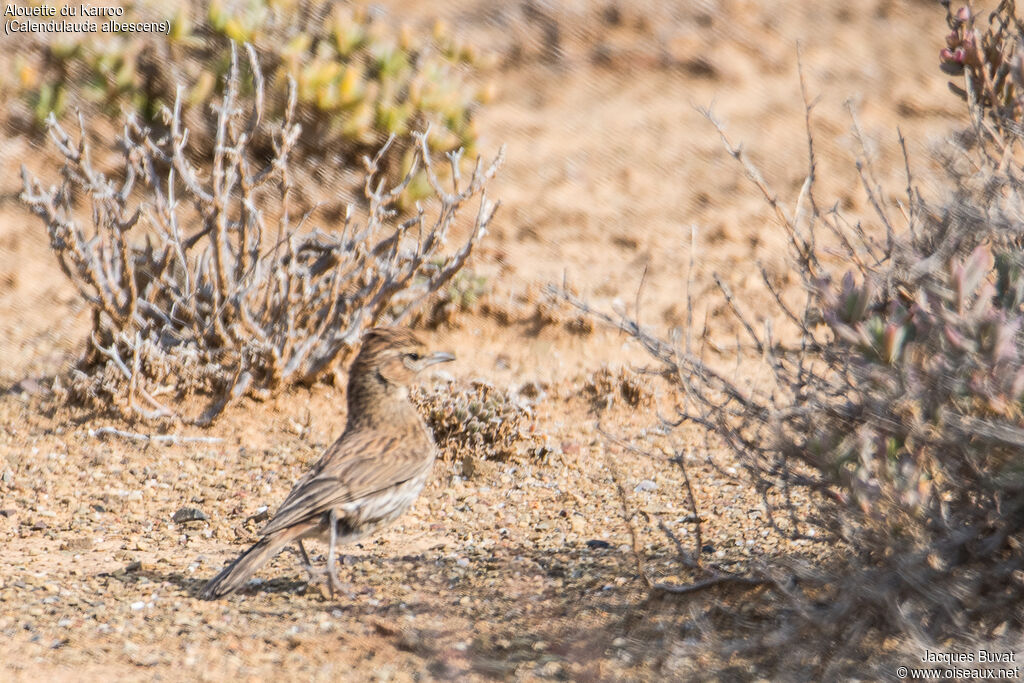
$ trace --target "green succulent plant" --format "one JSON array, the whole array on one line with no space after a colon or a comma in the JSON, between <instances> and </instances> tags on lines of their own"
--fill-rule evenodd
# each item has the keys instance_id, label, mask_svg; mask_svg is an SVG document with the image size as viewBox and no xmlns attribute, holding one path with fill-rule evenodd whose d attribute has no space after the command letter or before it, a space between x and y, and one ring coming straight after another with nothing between
<instances>
[{"instance_id":1,"label":"green succulent plant","mask_svg":"<svg viewBox=\"0 0 1024 683\"><path fill-rule=\"evenodd\" d=\"M298 86L298 105L305 123L297 151L321 156L326 150L353 163L370 153L390 134L402 135L430 126L430 146L441 153L461 147L471 154L477 138L472 116L485 97L493 96L493 87L474 84L472 75L485 61L475 49L457 42L442 23L430 35L392 24L358 7L288 0L215 0L203 9L183 5L168 16L169 34L108 34L44 43L4 87L13 92L40 132L51 110L60 118L71 108L92 106L114 117L126 109L137 113L152 126L162 125L162 109L173 105L179 83L186 87L184 106L195 113L190 123L197 151L208 150L215 131L202 131L210 107L218 102L230 61L230 42L254 44L266 74L265 100L269 116L279 116L287 106L287 85L292 78ZM427 194L426 182L413 182L402 201L405 207ZM167 76L148 73L146 59L159 61ZM126 4L125 20L140 17L140 8Z\"/></svg>"},{"instance_id":2,"label":"green succulent plant","mask_svg":"<svg viewBox=\"0 0 1024 683\"><path fill-rule=\"evenodd\" d=\"M449 382L431 392L420 389L413 390L412 399L419 407L431 429L440 448L451 457L505 460L515 456L536 454L540 447L533 412L529 404L511 392L499 389L485 381L474 381L468 384Z\"/></svg>"},{"instance_id":3,"label":"green succulent plant","mask_svg":"<svg viewBox=\"0 0 1024 683\"><path fill-rule=\"evenodd\" d=\"M985 243L963 258L954 258L942 272L919 287L912 302L883 297L870 281L856 285L851 273L826 298L824 317L841 343L849 346L849 366L861 382L869 412L855 437L841 438L827 434L815 435L816 451L823 458L834 457L840 466L847 466L851 489L867 510L884 491L895 492L897 499L922 506L928 501L934 469L928 473L922 463L931 461L927 435L949 432L948 421L953 414L1017 422L1024 413L1024 360L1020 347L1024 280L1016 251L996 251ZM1013 460L1001 457L997 449L989 449L986 462L996 476L1007 476L1018 467Z\"/></svg>"}]
</instances>

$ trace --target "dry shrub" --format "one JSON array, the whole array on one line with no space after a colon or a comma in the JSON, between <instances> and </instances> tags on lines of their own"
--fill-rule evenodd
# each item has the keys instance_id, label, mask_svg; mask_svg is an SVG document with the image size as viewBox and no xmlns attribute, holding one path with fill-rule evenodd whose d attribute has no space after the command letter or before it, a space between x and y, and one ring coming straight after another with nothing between
<instances>
[{"instance_id":1,"label":"dry shrub","mask_svg":"<svg viewBox=\"0 0 1024 683\"><path fill-rule=\"evenodd\" d=\"M651 407L653 399L653 393L649 387L649 383L641 375L626 368L603 365L600 369L590 374L583 383L582 390L583 395L590 403L594 410L601 411L612 408L616 402L623 402L630 407Z\"/></svg>"},{"instance_id":2,"label":"dry shrub","mask_svg":"<svg viewBox=\"0 0 1024 683\"><path fill-rule=\"evenodd\" d=\"M532 404L544 396L530 386L520 391L502 390L485 381L477 380L466 384L451 381L436 384L431 391L415 388L410 396L420 409L433 433L437 444L449 458L462 459L507 460L514 457L543 455L544 439L537 431Z\"/></svg>"},{"instance_id":3,"label":"dry shrub","mask_svg":"<svg viewBox=\"0 0 1024 683\"><path fill-rule=\"evenodd\" d=\"M753 620L744 606L718 605L719 623L679 651L714 645L723 661L748 658L759 675L828 680L892 675L879 648L888 641L939 651L965 650L996 637L1020 638L1024 621L1019 605L1024 593L1024 196L1019 96L1008 70L1022 68L1021 53L1009 59L1001 46L1018 44L1024 33L1008 1L992 16L990 34L981 37L968 10L951 16L957 41L984 48L962 54L972 124L945 162L951 176L944 204L928 204L916 190L908 162L902 206L888 203L869 161L857 164L878 224L870 229L823 208L814 190L815 157L808 105L809 170L796 210L790 212L716 122L724 143L772 207L789 241L791 261L806 294L797 306L761 271L778 308L763 324L717 279L723 300L734 313L746 338L735 367L762 360L771 380L752 384L702 357L689 340L704 337L700 330L661 337L630 319L597 313L567 292L566 299L637 338L675 382L678 416L665 427L696 423L735 454L762 496L771 527L790 538L832 544L830 561L798 564L794 558L776 558L751 580L777 607ZM676 590L686 594L722 582L720 576ZM810 508L790 503L797 491L813 496ZM773 332L787 326L796 334L778 339ZM898 659L907 653L890 644L890 655Z\"/></svg>"},{"instance_id":4,"label":"dry shrub","mask_svg":"<svg viewBox=\"0 0 1024 683\"><path fill-rule=\"evenodd\" d=\"M241 86L236 50L216 119L216 143L209 167L201 167L185 155L189 130L182 125L180 100L167 112L169 134L157 136L130 114L116 143L122 161L114 176L101 172L93 163L84 120L77 142L51 117L50 133L65 161L60 185L47 188L24 171L23 201L42 219L58 262L92 310L92 330L85 355L69 382L71 399L114 410L127 418L166 418L207 425L233 400L245 395L259 398L291 384L313 382L330 374L351 352L365 327L401 322L454 278L486 231L497 205L485 198L483 187L501 164L502 154L486 168L478 161L468 179L459 174L460 153L449 154L451 181L442 188L423 133L414 136L416 154L404 178L391 184L378 173L391 143L365 162L366 211L349 206L341 226L329 233L313 227L313 210L296 217L291 201L294 182L290 156L301 129L294 119L295 93L282 121L273 127L274 155L262 162L250 144L262 126L262 78L255 51L248 48L255 97L247 108L238 97ZM436 197L403 221L396 220L396 199L422 169ZM476 198L479 207L462 243L453 250L447 246L458 215ZM83 225L79 205L91 209L91 226ZM196 410L192 396L203 396L205 405Z\"/></svg>"}]
</instances>

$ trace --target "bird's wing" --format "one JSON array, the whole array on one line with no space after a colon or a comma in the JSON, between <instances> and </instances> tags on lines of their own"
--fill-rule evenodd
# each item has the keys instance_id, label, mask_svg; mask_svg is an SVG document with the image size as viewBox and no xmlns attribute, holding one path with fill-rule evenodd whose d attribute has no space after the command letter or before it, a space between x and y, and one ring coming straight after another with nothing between
<instances>
[{"instance_id":1,"label":"bird's wing","mask_svg":"<svg viewBox=\"0 0 1024 683\"><path fill-rule=\"evenodd\" d=\"M329 448L314 467L297 483L275 515L260 532L265 535L317 517L344 503L351 502L398 485L423 473L432 461L430 443L408 444L417 440L386 435L380 432L363 432L339 440Z\"/></svg>"}]
</instances>

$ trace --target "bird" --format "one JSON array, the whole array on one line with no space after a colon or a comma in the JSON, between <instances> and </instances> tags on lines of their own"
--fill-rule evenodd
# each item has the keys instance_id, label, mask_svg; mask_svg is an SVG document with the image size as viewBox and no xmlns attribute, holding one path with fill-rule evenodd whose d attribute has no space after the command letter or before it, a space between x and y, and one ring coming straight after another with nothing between
<instances>
[{"instance_id":1,"label":"bird","mask_svg":"<svg viewBox=\"0 0 1024 683\"><path fill-rule=\"evenodd\" d=\"M433 436L409 399L409 387L421 371L433 365L454 360L454 354L441 351L430 353L421 338L409 329L400 327L378 327L368 330L349 370L346 397L348 409L344 432L296 483L283 503L261 531L259 540L202 587L199 597L210 601L240 590L254 573L292 542L296 542L311 577L317 576L301 541L316 537L328 543L326 579L331 598L342 588L335 565L337 546L358 540L393 522L416 501L428 479L437 451Z\"/></svg>"}]
</instances>

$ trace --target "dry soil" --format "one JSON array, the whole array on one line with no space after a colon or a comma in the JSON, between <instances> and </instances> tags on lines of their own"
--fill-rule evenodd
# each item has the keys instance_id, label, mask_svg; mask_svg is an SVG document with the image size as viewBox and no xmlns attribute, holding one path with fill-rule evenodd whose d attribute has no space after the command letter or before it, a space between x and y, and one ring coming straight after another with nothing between
<instances>
[{"instance_id":1,"label":"dry soil","mask_svg":"<svg viewBox=\"0 0 1024 683\"><path fill-rule=\"evenodd\" d=\"M881 184L894 200L906 185L897 129L907 138L910 160L927 193L935 190L930 150L964 121L937 63L946 27L940 5L925 1L807 2L725 0L693 3L477 2L385 0L377 5L396 21L426 26L440 15L462 36L495 52L497 98L477 116L482 152L507 144L509 160L489 192L503 202L493 230L470 267L488 277L490 304L515 313L509 321L470 311L428 338L459 357L447 370L461 383L479 379L512 391L530 382L545 389L533 402L535 437L546 455L476 463L471 473L447 457L413 511L380 536L350 549L342 574L352 590L332 600L307 583L298 560L287 551L265 567L249 591L225 600L204 603L195 597L203 582L255 538L260 513L279 504L293 481L345 425L343 396L330 386L292 392L267 402L238 405L204 433L182 427L175 434L219 438L217 443L150 444L89 435L101 426L147 431L100 416L47 407L46 387L75 361L88 328L88 314L51 256L42 226L17 201L20 162L55 177L52 157L14 134L0 141L0 666L6 680L225 679L387 680L680 679L707 676L703 655L685 647L684 627L721 600L743 600L727 592L707 591L661 607L651 605L636 560L657 580L690 582L665 527L692 550L696 524L671 453L683 455L696 488L705 561L740 572L758 557L823 552L812 543L782 541L767 529L763 507L726 451L705 448L697 429L660 430L655 408L671 409L672 395L652 379L650 403L633 406L619 393L599 412L584 388L602 368L648 363L637 344L613 330L572 331L572 310L545 316L544 285L566 281L597 307L638 312L644 323L661 332L685 321L684 287L691 258L695 315L728 337L733 324L714 294L713 273L720 273L756 315L768 309L755 264L787 280L785 236L700 109L709 108L791 208L806 177L808 155L798 56L813 109L819 195L854 219L873 220L853 162L863 151L852 128L854 111ZM175 511L201 509L207 521L174 523ZM728 676L757 678L756 666ZM599 432L635 443L641 454Z\"/></svg>"}]
</instances>

